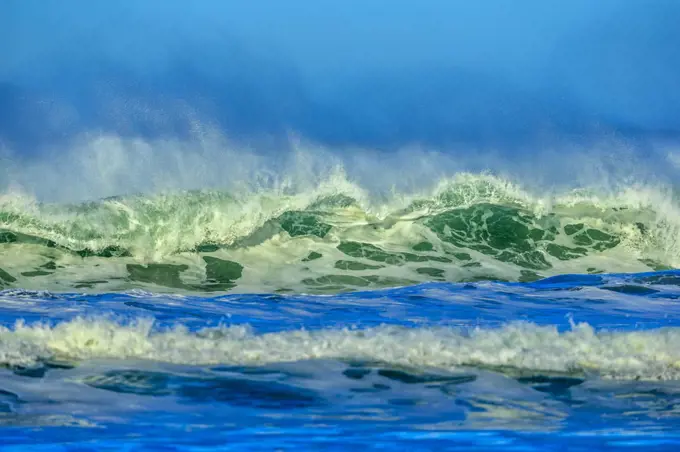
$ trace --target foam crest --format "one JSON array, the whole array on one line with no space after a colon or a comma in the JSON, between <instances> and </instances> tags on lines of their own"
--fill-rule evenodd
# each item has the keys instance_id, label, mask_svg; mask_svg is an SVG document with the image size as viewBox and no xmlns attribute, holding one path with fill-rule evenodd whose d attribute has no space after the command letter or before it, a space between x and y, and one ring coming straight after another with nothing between
<instances>
[{"instance_id":1,"label":"foam crest","mask_svg":"<svg viewBox=\"0 0 680 452\"><path fill-rule=\"evenodd\" d=\"M477 204L514 205L541 215L558 214L569 215L575 219L582 217L626 217L625 213L611 214L612 210L630 209L630 221L642 213L641 219L680 224L680 211L669 193L648 186L632 186L610 195L579 190L550 195L535 196L511 181L489 174L460 173L439 180L433 188L412 193L393 193L390 198L373 198L369 191L349 179L342 167L335 167L327 176L301 191L288 185L254 191L197 190L107 198L99 201L67 205L38 203L33 197L17 192L8 192L0 197L0 227L22 233L35 235L69 246L100 248L111 245L127 246L131 236L137 236L139 241L155 242L157 248L165 248L166 253L190 248L206 240L229 244L251 233L267 221L287 211L302 210L336 210L333 205L323 201L337 197L345 197L368 217L378 220L413 217L417 214L430 214L449 209L465 208Z\"/></svg>"},{"instance_id":2,"label":"foam crest","mask_svg":"<svg viewBox=\"0 0 680 452\"><path fill-rule=\"evenodd\" d=\"M480 167L499 171L470 171L476 155L448 155L415 149L391 153L351 150L338 154L324 148L296 142L279 154L266 155L234 147L219 134L198 130L194 141L125 139L114 136L86 137L63 154L57 150L39 161L24 163L11 158L0 183L8 188L0 196L0 288L126 290L142 287L154 291L263 291L327 292L406 285L425 281L528 280L564 273L639 272L680 266L680 203L669 186L643 178L623 177L616 171L629 171L631 162L623 162L618 170L596 165L598 152L615 153L619 162L629 155L619 148L593 152L592 160L570 150L571 163L585 172L575 186L560 186L550 170L519 169L489 154ZM550 162L556 152L544 155Z\"/></svg>"},{"instance_id":3,"label":"foam crest","mask_svg":"<svg viewBox=\"0 0 680 452\"><path fill-rule=\"evenodd\" d=\"M526 323L509 324L497 329L410 328L386 326L369 329L352 329L309 331L303 330L256 334L246 326L236 326L204 329L194 333L180 326L166 331L154 330L152 321L140 320L125 324L107 320L88 320L80 318L52 326L41 324L26 325L18 322L13 328L0 327L0 360L3 364L29 366L50 359L86 360L93 359L140 359L191 365L231 364L236 365L250 365L318 359L345 359L379 361L393 365L426 368L455 369L461 367L477 367L534 372L553 372L575 374L592 374L615 379L671 380L680 379L680 329L674 328L626 332L597 331L587 324L574 325L570 331L560 332L555 328Z\"/></svg>"},{"instance_id":4,"label":"foam crest","mask_svg":"<svg viewBox=\"0 0 680 452\"><path fill-rule=\"evenodd\" d=\"M353 180L338 166L312 187L283 184L254 192L249 189L230 191L208 190L125 196L77 204L42 204L18 193L0 198L0 251L5 257L0 279L0 286L60 290L66 285L76 289L129 290L140 286L154 290L223 291L238 286L240 291L283 290L323 292L406 285L426 281L514 280L527 281L561 273L636 272L679 266L680 213L672 194L646 186L633 187L613 193L574 191L553 195L535 196L521 185L491 174L459 173L440 180L432 189L413 193L395 192L391 198L377 198Z\"/></svg>"},{"instance_id":5,"label":"foam crest","mask_svg":"<svg viewBox=\"0 0 680 452\"><path fill-rule=\"evenodd\" d=\"M350 183L338 168L315 187L306 191L289 193L283 188L265 190L258 192L190 191L110 198L99 201L72 205L40 204L30 197L19 193L8 194L0 199L0 228L49 240L72 249L86 248L98 250L111 246L130 248L132 253L147 259L159 259L175 252L191 249L205 241L228 245L252 233L267 221L289 211L303 210L317 201L340 195L350 197L357 203L365 197L361 188Z\"/></svg>"}]
</instances>

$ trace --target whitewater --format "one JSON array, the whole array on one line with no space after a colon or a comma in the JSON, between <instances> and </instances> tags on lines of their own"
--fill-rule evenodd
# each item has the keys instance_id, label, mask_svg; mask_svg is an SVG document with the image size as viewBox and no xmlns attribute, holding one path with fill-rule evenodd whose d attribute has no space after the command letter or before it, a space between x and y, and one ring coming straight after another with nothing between
<instances>
[{"instance_id":1,"label":"whitewater","mask_svg":"<svg viewBox=\"0 0 680 452\"><path fill-rule=\"evenodd\" d=\"M1 281L4 286L52 290L60 287L96 291L141 289L187 293L231 290L279 292L332 293L363 288L395 287L434 280L465 282L480 280L527 281L565 273L635 272L668 269L677 264L680 217L674 199L662 191L633 186L604 196L581 189L537 198L519 185L489 174L460 173L437 182L428 195L399 193L379 204L371 200L365 189L349 181L341 170L312 190L293 193L284 189L242 193L213 190L199 190L116 197L75 204L38 203L30 197L5 195L0 201L0 239L3 262Z\"/></svg>"}]
</instances>

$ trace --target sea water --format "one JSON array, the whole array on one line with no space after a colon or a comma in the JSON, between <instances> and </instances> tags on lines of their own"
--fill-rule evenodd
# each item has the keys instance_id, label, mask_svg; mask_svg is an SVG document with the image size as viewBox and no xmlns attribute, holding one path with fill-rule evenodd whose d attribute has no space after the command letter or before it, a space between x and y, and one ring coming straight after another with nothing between
<instances>
[{"instance_id":1,"label":"sea water","mask_svg":"<svg viewBox=\"0 0 680 452\"><path fill-rule=\"evenodd\" d=\"M369 201L361 188L339 173L310 191L263 190L252 192L202 190L126 196L72 204L39 202L21 193L4 195L0 203L0 415L3 450L342 450L360 447L371 450L675 450L680 447L680 273L671 269L678 265L678 214L672 194L633 187L607 193L575 190L538 197L519 185L488 174L461 173L437 182L429 193L414 193L378 203Z\"/></svg>"}]
</instances>

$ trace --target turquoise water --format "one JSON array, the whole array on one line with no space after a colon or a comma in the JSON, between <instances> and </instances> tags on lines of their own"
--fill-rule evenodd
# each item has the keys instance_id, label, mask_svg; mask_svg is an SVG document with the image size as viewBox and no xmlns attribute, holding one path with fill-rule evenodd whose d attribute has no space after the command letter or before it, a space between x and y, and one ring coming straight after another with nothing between
<instances>
[{"instance_id":1,"label":"turquoise water","mask_svg":"<svg viewBox=\"0 0 680 452\"><path fill-rule=\"evenodd\" d=\"M246 293L334 293L411 285L425 282L532 281L551 276L573 273L641 272L674 268L679 263L680 211L674 195L654 186L629 186L608 190L566 190L540 195L499 177L486 174L458 173L419 191L407 191L378 198L341 172L322 180L315 189L263 188L237 191L177 191L155 194L125 196L72 204L42 203L23 193L0 196L0 287L75 292L100 293L133 289L190 294L231 292Z\"/></svg>"}]
</instances>

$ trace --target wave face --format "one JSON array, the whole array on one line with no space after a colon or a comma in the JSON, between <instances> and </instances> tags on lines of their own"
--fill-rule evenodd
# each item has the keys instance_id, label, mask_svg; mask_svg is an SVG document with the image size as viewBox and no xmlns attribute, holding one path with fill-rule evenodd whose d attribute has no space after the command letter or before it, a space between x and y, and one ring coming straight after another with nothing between
<instances>
[{"instance_id":1,"label":"wave face","mask_svg":"<svg viewBox=\"0 0 680 452\"><path fill-rule=\"evenodd\" d=\"M0 286L31 289L105 291L145 288L156 291L191 292L261 291L330 293L371 288L402 286L427 281L467 282L484 280L529 281L563 273L635 272L666 269L678 265L680 214L672 197L659 190L633 186L607 193L581 190L535 197L520 186L490 175L461 173L440 181L432 192L416 194L397 193L377 201L341 174L331 177L314 190L291 192L281 189L256 192L196 191L117 197L79 204L43 204L21 195L0 196Z\"/></svg>"}]
</instances>

